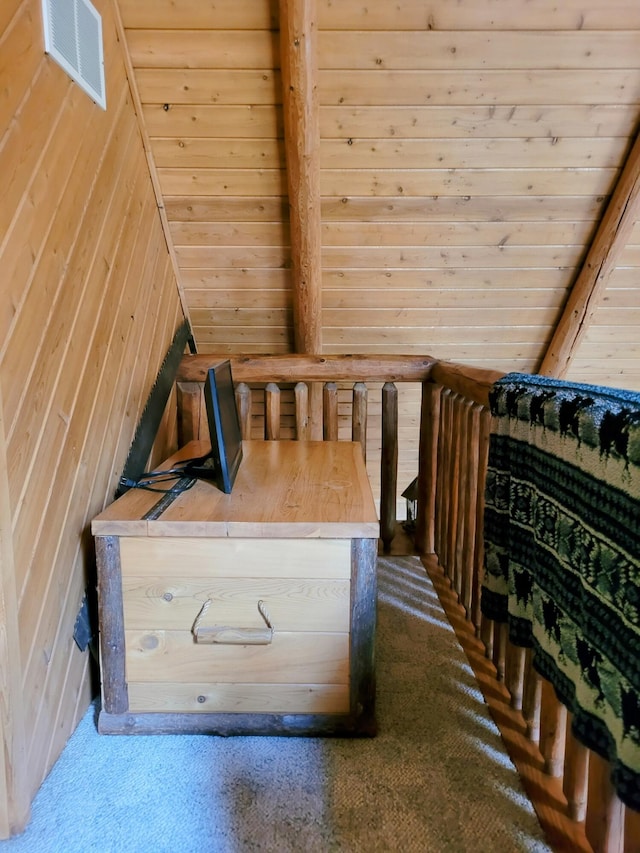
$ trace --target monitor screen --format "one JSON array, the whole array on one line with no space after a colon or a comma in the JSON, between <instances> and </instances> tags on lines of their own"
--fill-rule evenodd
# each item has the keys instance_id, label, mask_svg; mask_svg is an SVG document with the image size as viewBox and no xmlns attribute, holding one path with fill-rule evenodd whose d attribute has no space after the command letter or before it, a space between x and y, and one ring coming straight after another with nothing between
<instances>
[{"instance_id":1,"label":"monitor screen","mask_svg":"<svg viewBox=\"0 0 640 853\"><path fill-rule=\"evenodd\" d=\"M227 494L231 492L242 458L242 439L230 363L228 360L209 368L204 386L204 393L211 444L211 453L202 459L196 460L186 466L186 471L193 476L213 480L219 488Z\"/></svg>"}]
</instances>

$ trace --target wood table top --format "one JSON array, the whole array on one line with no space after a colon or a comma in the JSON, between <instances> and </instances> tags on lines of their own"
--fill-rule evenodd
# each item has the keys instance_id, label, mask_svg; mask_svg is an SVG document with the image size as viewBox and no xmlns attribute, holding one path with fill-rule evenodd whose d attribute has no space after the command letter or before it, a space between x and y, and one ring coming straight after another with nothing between
<instances>
[{"instance_id":1,"label":"wood table top","mask_svg":"<svg viewBox=\"0 0 640 853\"><path fill-rule=\"evenodd\" d=\"M194 487L181 494L154 520L143 518L163 496L155 492L133 488L108 507L92 521L93 535L284 538L379 538L379 524L360 444L346 441L244 441L243 456L231 495L225 494L209 481L199 479ZM204 455L210 449L207 443L193 441L163 463L159 469L169 468L178 462Z\"/></svg>"}]
</instances>

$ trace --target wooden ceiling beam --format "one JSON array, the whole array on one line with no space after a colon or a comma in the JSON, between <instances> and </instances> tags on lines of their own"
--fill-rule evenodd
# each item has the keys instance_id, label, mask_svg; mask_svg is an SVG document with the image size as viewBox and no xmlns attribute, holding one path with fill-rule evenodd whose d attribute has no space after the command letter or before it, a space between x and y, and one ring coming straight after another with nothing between
<instances>
[{"instance_id":1,"label":"wooden ceiling beam","mask_svg":"<svg viewBox=\"0 0 640 853\"><path fill-rule=\"evenodd\" d=\"M286 161L290 214L295 349L297 353L317 355L322 352L321 301L321 232L319 148L320 144L319 111L317 87L317 21L315 0L280 0L280 40Z\"/></svg>"},{"instance_id":2,"label":"wooden ceiling beam","mask_svg":"<svg viewBox=\"0 0 640 853\"><path fill-rule=\"evenodd\" d=\"M609 279L615 268L640 212L640 136L639 132L588 252L586 259L576 279L539 370L540 374L558 378L564 378L590 324L596 309L602 300Z\"/></svg>"}]
</instances>

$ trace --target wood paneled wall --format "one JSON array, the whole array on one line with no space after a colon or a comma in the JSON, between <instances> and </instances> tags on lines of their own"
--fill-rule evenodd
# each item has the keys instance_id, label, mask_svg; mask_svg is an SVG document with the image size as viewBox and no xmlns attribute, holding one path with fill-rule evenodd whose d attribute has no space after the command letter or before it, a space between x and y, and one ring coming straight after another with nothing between
<instances>
[{"instance_id":1,"label":"wood paneled wall","mask_svg":"<svg viewBox=\"0 0 640 853\"><path fill-rule=\"evenodd\" d=\"M571 285L620 170L640 115L640 10L627 0L586 0L496 3L491 0L403 0L390 4L317 0L323 254L322 335L325 352L420 352L502 370L534 370L539 365ZM123 19L200 351L277 352L292 350L291 301L278 48L277 0L224 0L213 5L190 0L119 0ZM639 248L631 245L574 370L576 376L640 387L638 276Z\"/></svg>"},{"instance_id":2,"label":"wood paneled wall","mask_svg":"<svg viewBox=\"0 0 640 853\"><path fill-rule=\"evenodd\" d=\"M30 800L86 709L90 696L89 652L80 653L73 640L74 623L87 585L95 586L89 521L113 496L141 411L182 314L179 297L126 78L122 45L117 39L111 0L94 3L103 17L107 110L99 109L44 52L40 0L4 0L0 12L0 267L2 271L0 310L0 399L2 405L0 501L0 737L0 838L21 828L28 814ZM166 445L176 444L176 414L167 415L158 441Z\"/></svg>"}]
</instances>

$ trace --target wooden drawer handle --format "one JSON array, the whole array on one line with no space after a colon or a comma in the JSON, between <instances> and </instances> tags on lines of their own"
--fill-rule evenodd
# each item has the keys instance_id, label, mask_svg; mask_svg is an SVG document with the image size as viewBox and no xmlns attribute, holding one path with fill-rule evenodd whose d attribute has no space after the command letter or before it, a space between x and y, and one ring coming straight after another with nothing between
<instances>
[{"instance_id":1,"label":"wooden drawer handle","mask_svg":"<svg viewBox=\"0 0 640 853\"><path fill-rule=\"evenodd\" d=\"M201 626L201 622L212 603L212 598L205 601L194 622L192 632L196 643L214 644L264 645L271 644L274 630L263 600L258 600L257 607L266 624L266 628L247 628L227 626Z\"/></svg>"}]
</instances>

